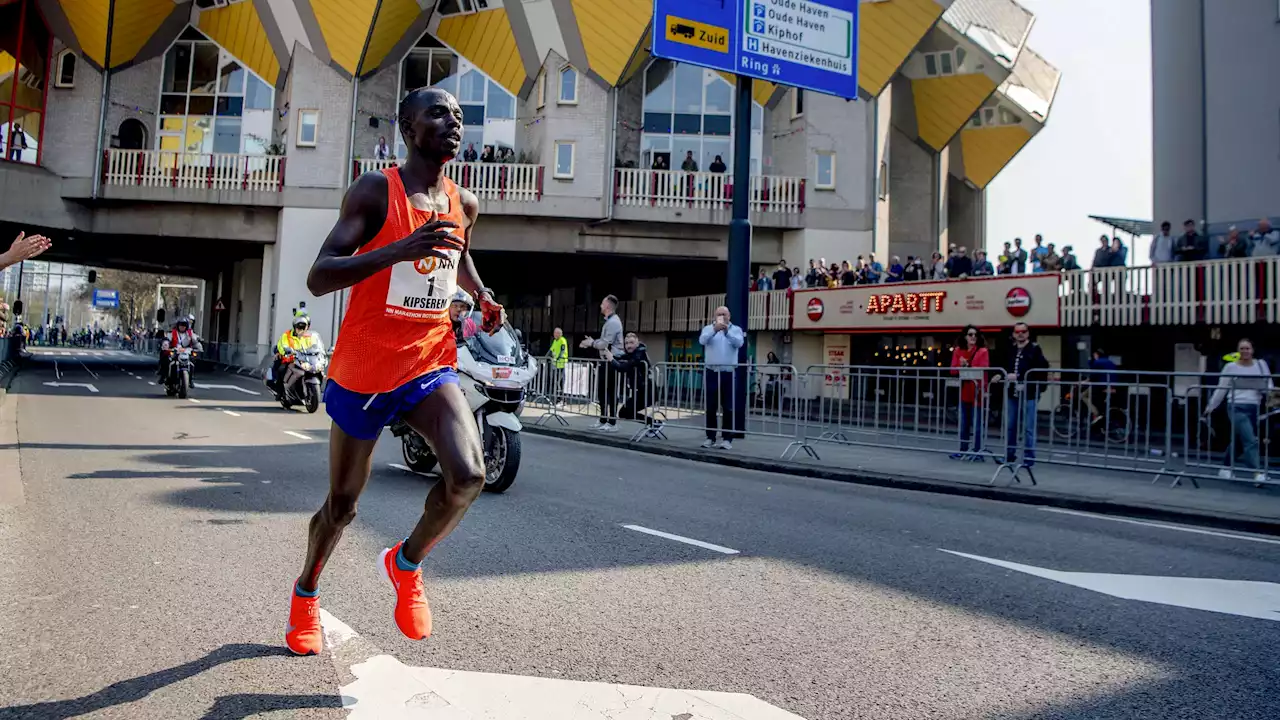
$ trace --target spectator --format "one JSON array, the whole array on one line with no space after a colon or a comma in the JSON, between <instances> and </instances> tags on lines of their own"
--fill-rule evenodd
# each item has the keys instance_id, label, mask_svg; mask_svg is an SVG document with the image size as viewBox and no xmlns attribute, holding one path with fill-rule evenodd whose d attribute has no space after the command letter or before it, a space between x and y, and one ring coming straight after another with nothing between
<instances>
[{"instance_id":1,"label":"spectator","mask_svg":"<svg viewBox=\"0 0 1280 720\"><path fill-rule=\"evenodd\" d=\"M1062 268L1062 259L1056 251L1054 243L1049 243L1046 252L1041 259L1041 272L1059 272Z\"/></svg>"},{"instance_id":2,"label":"spectator","mask_svg":"<svg viewBox=\"0 0 1280 720\"><path fill-rule=\"evenodd\" d=\"M693 156L693 153L690 149L686 154L681 166L681 170L687 172L698 172L698 165Z\"/></svg>"},{"instance_id":3,"label":"spectator","mask_svg":"<svg viewBox=\"0 0 1280 720\"><path fill-rule=\"evenodd\" d=\"M986 386L985 371L972 369L990 367L989 355L982 332L975 326L969 325L965 329L951 359L952 375L960 378L961 387L960 408L960 452L949 456L955 460L985 461L980 454L986 425L983 411ZM969 441L972 435L974 455L968 455Z\"/></svg>"},{"instance_id":4,"label":"spectator","mask_svg":"<svg viewBox=\"0 0 1280 720\"><path fill-rule=\"evenodd\" d=\"M1111 261L1110 238L1105 234L1100 236L1099 241L1099 246L1095 251L1092 267L1100 269L1111 266Z\"/></svg>"},{"instance_id":5,"label":"spectator","mask_svg":"<svg viewBox=\"0 0 1280 720\"><path fill-rule=\"evenodd\" d=\"M486 163L492 163L496 161L494 147L490 145L485 145L483 148L480 161Z\"/></svg>"},{"instance_id":6,"label":"spectator","mask_svg":"<svg viewBox=\"0 0 1280 720\"><path fill-rule=\"evenodd\" d=\"M668 157L666 153L655 154L651 169L665 171L670 169L669 164Z\"/></svg>"},{"instance_id":7,"label":"spectator","mask_svg":"<svg viewBox=\"0 0 1280 720\"><path fill-rule=\"evenodd\" d=\"M1026 250L1023 249L1021 238L1015 238L1014 245L1014 250L1011 256L1012 270L1013 274L1022 274L1026 273L1027 262L1028 256Z\"/></svg>"},{"instance_id":8,"label":"spectator","mask_svg":"<svg viewBox=\"0 0 1280 720\"><path fill-rule=\"evenodd\" d=\"M1081 270L1077 257L1074 255L1072 246L1066 246L1063 248L1062 263L1062 270L1067 271Z\"/></svg>"},{"instance_id":9,"label":"spectator","mask_svg":"<svg viewBox=\"0 0 1280 720\"><path fill-rule=\"evenodd\" d=\"M869 276L868 278L869 269L866 260L860 255L857 259L855 269L855 283L859 285L869 284Z\"/></svg>"},{"instance_id":10,"label":"spectator","mask_svg":"<svg viewBox=\"0 0 1280 720\"><path fill-rule=\"evenodd\" d=\"M884 268L882 264L876 260L874 253L869 254L866 268L867 281L870 283L880 283L884 272Z\"/></svg>"},{"instance_id":11,"label":"spectator","mask_svg":"<svg viewBox=\"0 0 1280 720\"><path fill-rule=\"evenodd\" d=\"M600 308L604 320L600 339L594 340L588 336L579 346L584 349L593 348L599 351L602 360L608 355L616 356L624 353L622 320L616 316L617 298L610 294L602 300ZM617 393L616 378L610 363L602 362L597 372L597 400L601 410L600 420L592 429L604 432L616 432L616 413Z\"/></svg>"},{"instance_id":12,"label":"spectator","mask_svg":"<svg viewBox=\"0 0 1280 720\"><path fill-rule=\"evenodd\" d=\"M985 276L992 276L996 273L991 263L987 258L987 253L983 250L977 250L973 265L972 275L976 277Z\"/></svg>"},{"instance_id":13,"label":"spectator","mask_svg":"<svg viewBox=\"0 0 1280 720\"><path fill-rule=\"evenodd\" d=\"M1244 258L1249 256L1249 251L1246 243L1241 239L1239 229L1234 225L1229 228L1228 235L1226 239L1220 242L1219 255L1223 258Z\"/></svg>"},{"instance_id":14,"label":"spectator","mask_svg":"<svg viewBox=\"0 0 1280 720\"><path fill-rule=\"evenodd\" d=\"M1005 367L1011 368L1010 375L1004 380L1010 385L1006 388L1008 400L1006 407L1007 451L1006 462L1017 463L1017 449L1020 427L1026 452L1022 464L1025 468L1034 465L1034 451L1036 431L1036 415L1041 383L1045 381L1045 377L1032 376L1032 381L1028 383L1028 375L1031 371L1048 369L1049 365L1040 347L1031 341L1029 327L1026 323L1018 322L1013 327L1013 345Z\"/></svg>"},{"instance_id":15,"label":"spectator","mask_svg":"<svg viewBox=\"0 0 1280 720\"><path fill-rule=\"evenodd\" d=\"M947 280L947 264L940 252L934 252L931 257L930 280Z\"/></svg>"},{"instance_id":16,"label":"spectator","mask_svg":"<svg viewBox=\"0 0 1280 720\"><path fill-rule=\"evenodd\" d=\"M1231 419L1232 433L1232 442L1227 454L1228 467L1220 470L1220 478L1232 479L1230 466L1234 466L1236 445L1239 444L1241 451L1239 458L1244 466L1255 471L1255 482L1264 483L1268 481L1266 471L1260 467L1257 430L1259 422L1259 410L1270 391L1274 389L1270 368L1264 360L1254 358L1254 347L1249 339L1241 339L1237 345L1238 358L1230 362L1222 368L1218 385L1204 413L1206 420L1229 394L1228 411Z\"/></svg>"},{"instance_id":17,"label":"spectator","mask_svg":"<svg viewBox=\"0 0 1280 720\"><path fill-rule=\"evenodd\" d=\"M548 355L552 360L552 370L549 388L553 401L558 402L562 396L564 388L565 372L568 356L567 340L563 336L563 330L558 327L553 330L553 339L549 349Z\"/></svg>"},{"instance_id":18,"label":"spectator","mask_svg":"<svg viewBox=\"0 0 1280 720\"><path fill-rule=\"evenodd\" d=\"M1099 423L1103 420L1103 415L1098 411L1094 395L1095 388L1100 391L1098 400L1103 400L1103 395L1112 393L1116 384L1118 367L1105 350L1100 348L1093 351L1092 357L1088 364L1088 368L1093 371L1087 375L1088 387L1082 387L1081 399L1090 412L1091 425Z\"/></svg>"},{"instance_id":19,"label":"spectator","mask_svg":"<svg viewBox=\"0 0 1280 720\"><path fill-rule=\"evenodd\" d=\"M907 261L903 273L903 279L907 282L918 282L927 278L922 264L920 260L914 256L908 256Z\"/></svg>"},{"instance_id":20,"label":"spectator","mask_svg":"<svg viewBox=\"0 0 1280 720\"><path fill-rule=\"evenodd\" d=\"M1109 266L1114 267L1125 267L1127 263L1127 255L1128 249L1118 236L1113 236L1111 240L1109 252Z\"/></svg>"},{"instance_id":21,"label":"spectator","mask_svg":"<svg viewBox=\"0 0 1280 720\"><path fill-rule=\"evenodd\" d=\"M773 288L779 290L788 289L791 285L792 271L788 266L786 260L782 258L772 276L772 281Z\"/></svg>"},{"instance_id":22,"label":"spectator","mask_svg":"<svg viewBox=\"0 0 1280 720\"><path fill-rule=\"evenodd\" d=\"M727 167L720 155L715 155L713 162L709 165L709 170L714 173L722 174L726 172Z\"/></svg>"},{"instance_id":23,"label":"spectator","mask_svg":"<svg viewBox=\"0 0 1280 720\"><path fill-rule=\"evenodd\" d=\"M1173 249L1175 244L1175 240L1171 235L1171 223L1167 221L1161 222L1161 232L1152 241L1150 248L1150 261L1152 265L1171 262L1173 258Z\"/></svg>"},{"instance_id":24,"label":"spectator","mask_svg":"<svg viewBox=\"0 0 1280 720\"><path fill-rule=\"evenodd\" d=\"M375 159L380 160L387 160L391 158L391 152L387 144L385 136L380 136L377 144L375 147Z\"/></svg>"},{"instance_id":25,"label":"spectator","mask_svg":"<svg viewBox=\"0 0 1280 720\"><path fill-rule=\"evenodd\" d=\"M852 286L857 284L858 278L848 261L843 261L839 269L840 286Z\"/></svg>"},{"instance_id":26,"label":"spectator","mask_svg":"<svg viewBox=\"0 0 1280 720\"><path fill-rule=\"evenodd\" d=\"M840 286L842 278L841 268L837 264L833 263L828 270L826 279L828 288L835 288ZM847 261L844 263L847 268Z\"/></svg>"},{"instance_id":27,"label":"spectator","mask_svg":"<svg viewBox=\"0 0 1280 720\"><path fill-rule=\"evenodd\" d=\"M1184 222L1184 234L1178 238L1173 250L1174 259L1181 262L1192 262L1206 259L1208 252L1208 243L1206 237L1197 232L1194 220L1189 219Z\"/></svg>"},{"instance_id":28,"label":"spectator","mask_svg":"<svg viewBox=\"0 0 1280 720\"><path fill-rule=\"evenodd\" d=\"M823 273L815 260L811 258L809 261L809 267L805 277L805 283L808 288L812 288L819 287L819 282Z\"/></svg>"},{"instance_id":29,"label":"spectator","mask_svg":"<svg viewBox=\"0 0 1280 720\"><path fill-rule=\"evenodd\" d=\"M759 271L759 275L756 281L755 288L758 291L769 291L773 289L773 282L767 273L765 268L761 267Z\"/></svg>"},{"instance_id":30,"label":"spectator","mask_svg":"<svg viewBox=\"0 0 1280 720\"><path fill-rule=\"evenodd\" d=\"M463 162L473 163L478 161L478 154L474 146L474 143L470 143L463 154Z\"/></svg>"},{"instance_id":31,"label":"spectator","mask_svg":"<svg viewBox=\"0 0 1280 720\"><path fill-rule=\"evenodd\" d=\"M1044 247L1042 235L1037 234L1034 239L1034 247L1032 248L1030 257L1033 268L1033 273L1044 272L1043 265L1043 259L1048 251L1046 247Z\"/></svg>"},{"instance_id":32,"label":"spectator","mask_svg":"<svg viewBox=\"0 0 1280 720\"><path fill-rule=\"evenodd\" d=\"M636 333L627 333L624 337L623 346L624 352L620 355L606 354L606 359L615 373L620 377L624 400L617 413L620 419L651 421L649 417L643 414L643 410L648 407L648 373L650 364L646 346L640 342Z\"/></svg>"},{"instance_id":33,"label":"spectator","mask_svg":"<svg viewBox=\"0 0 1280 720\"><path fill-rule=\"evenodd\" d=\"M1256 230L1250 234L1249 241L1251 247L1250 256L1255 257L1271 256L1280 254L1280 230L1273 230L1269 218L1262 218L1258 222Z\"/></svg>"},{"instance_id":34,"label":"spectator","mask_svg":"<svg viewBox=\"0 0 1280 720\"><path fill-rule=\"evenodd\" d=\"M735 390L740 349L745 343L744 329L732 324L728 308L722 306L715 310L714 321L701 330L699 341L704 348L705 368L704 392L706 400L706 441L702 444L703 448L732 449L732 441L738 438L746 417L737 405L738 394ZM717 426L717 412L723 415L722 421ZM720 432L721 440L716 442L717 428Z\"/></svg>"},{"instance_id":35,"label":"spectator","mask_svg":"<svg viewBox=\"0 0 1280 720\"><path fill-rule=\"evenodd\" d=\"M1013 253L1010 242L1004 242L1002 251L997 260L998 264L997 268L997 272L1002 275L1011 274L1013 270Z\"/></svg>"},{"instance_id":36,"label":"spectator","mask_svg":"<svg viewBox=\"0 0 1280 720\"><path fill-rule=\"evenodd\" d=\"M901 257L896 255L891 257L891 264L886 274L885 282L903 282L905 275L905 271L904 267L901 263ZM912 260L909 256L909 262Z\"/></svg>"},{"instance_id":37,"label":"spectator","mask_svg":"<svg viewBox=\"0 0 1280 720\"><path fill-rule=\"evenodd\" d=\"M967 249L962 246L957 248L955 254L948 260L946 270L947 276L952 279L961 279L966 278L972 275L973 267L972 261L967 255Z\"/></svg>"}]
</instances>

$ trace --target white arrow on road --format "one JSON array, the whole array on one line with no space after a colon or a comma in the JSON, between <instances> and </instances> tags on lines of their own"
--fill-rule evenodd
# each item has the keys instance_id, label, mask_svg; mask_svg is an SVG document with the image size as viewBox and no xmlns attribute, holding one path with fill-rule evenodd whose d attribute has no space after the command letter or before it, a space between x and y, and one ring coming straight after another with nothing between
<instances>
[{"instance_id":1,"label":"white arrow on road","mask_svg":"<svg viewBox=\"0 0 1280 720\"><path fill-rule=\"evenodd\" d=\"M87 389L93 393L98 393L99 391L93 384L85 383L52 382L51 382L45 382L44 385L52 387L82 387Z\"/></svg>"},{"instance_id":2,"label":"white arrow on road","mask_svg":"<svg viewBox=\"0 0 1280 720\"><path fill-rule=\"evenodd\" d=\"M251 395L257 396L261 393L238 386L227 384L212 384L200 383L197 387L200 389L223 389L232 390Z\"/></svg>"},{"instance_id":3,"label":"white arrow on road","mask_svg":"<svg viewBox=\"0 0 1280 720\"><path fill-rule=\"evenodd\" d=\"M1058 571L947 550L942 551L950 554L971 559L1119 598L1275 621L1280 621L1280 584L1258 581L1152 576Z\"/></svg>"}]
</instances>

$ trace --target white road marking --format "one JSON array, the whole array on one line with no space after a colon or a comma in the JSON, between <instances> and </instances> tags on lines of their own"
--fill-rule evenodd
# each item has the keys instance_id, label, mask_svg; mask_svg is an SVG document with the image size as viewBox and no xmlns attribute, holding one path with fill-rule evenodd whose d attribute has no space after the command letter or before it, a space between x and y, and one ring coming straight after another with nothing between
<instances>
[{"instance_id":1,"label":"white road marking","mask_svg":"<svg viewBox=\"0 0 1280 720\"><path fill-rule=\"evenodd\" d=\"M61 351L60 350L59 355L64 356L71 356L72 354L71 352L67 351Z\"/></svg>"},{"instance_id":2,"label":"white road marking","mask_svg":"<svg viewBox=\"0 0 1280 720\"><path fill-rule=\"evenodd\" d=\"M152 381L150 381L149 380L148 385L153 386L157 385L156 384L156 382Z\"/></svg>"},{"instance_id":3,"label":"white road marking","mask_svg":"<svg viewBox=\"0 0 1280 720\"><path fill-rule=\"evenodd\" d=\"M1060 508L1040 507L1043 511L1110 521L1179 531L1197 534L1276 545L1280 545L1280 539L1216 531L1185 526L1102 515Z\"/></svg>"},{"instance_id":4,"label":"white road marking","mask_svg":"<svg viewBox=\"0 0 1280 720\"><path fill-rule=\"evenodd\" d=\"M255 396L262 394L236 385L224 384L213 384L201 383L201 389L225 389L232 390Z\"/></svg>"},{"instance_id":5,"label":"white road marking","mask_svg":"<svg viewBox=\"0 0 1280 720\"><path fill-rule=\"evenodd\" d=\"M55 360L55 374L57 380L61 380L62 376L57 360Z\"/></svg>"},{"instance_id":6,"label":"white road marking","mask_svg":"<svg viewBox=\"0 0 1280 720\"><path fill-rule=\"evenodd\" d=\"M531 720L545 718L602 718L606 717L693 718L700 720L805 720L747 694L660 688L409 666L379 649L322 607L319 612L324 636L324 654L344 666L349 662L354 681L338 689L350 720L371 720L392 717L456 718L502 718L506 720Z\"/></svg>"},{"instance_id":7,"label":"white road marking","mask_svg":"<svg viewBox=\"0 0 1280 720\"><path fill-rule=\"evenodd\" d=\"M725 554L739 554L738 550L690 538L672 534L636 525L623 524L622 527L631 530L679 542L695 546Z\"/></svg>"},{"instance_id":8,"label":"white road marking","mask_svg":"<svg viewBox=\"0 0 1280 720\"><path fill-rule=\"evenodd\" d=\"M82 366L96 381L100 377L82 361L78 359L77 360Z\"/></svg>"},{"instance_id":9,"label":"white road marking","mask_svg":"<svg viewBox=\"0 0 1280 720\"><path fill-rule=\"evenodd\" d=\"M223 413L233 417L241 417L240 413L223 409L225 410L222 410Z\"/></svg>"},{"instance_id":10,"label":"white road marking","mask_svg":"<svg viewBox=\"0 0 1280 720\"><path fill-rule=\"evenodd\" d=\"M413 474L420 475L424 477L435 477L433 474L420 472L412 470L411 468L405 465L397 463L388 463L389 467Z\"/></svg>"},{"instance_id":11,"label":"white road marking","mask_svg":"<svg viewBox=\"0 0 1280 720\"><path fill-rule=\"evenodd\" d=\"M1280 584L1257 581L1057 571L938 548L943 552L1123 599L1236 615L1280 622Z\"/></svg>"},{"instance_id":12,"label":"white road marking","mask_svg":"<svg viewBox=\"0 0 1280 720\"><path fill-rule=\"evenodd\" d=\"M198 404L202 403L202 401L198 399L192 398L188 398L189 402L195 403Z\"/></svg>"},{"instance_id":13,"label":"white road marking","mask_svg":"<svg viewBox=\"0 0 1280 720\"><path fill-rule=\"evenodd\" d=\"M97 393L100 391L93 384L87 383L74 383L52 382L45 382L44 385L52 387L84 387L92 393Z\"/></svg>"},{"instance_id":14,"label":"white road marking","mask_svg":"<svg viewBox=\"0 0 1280 720\"><path fill-rule=\"evenodd\" d=\"M287 430L282 432L286 434L292 436L301 440L308 441L312 440L312 438L306 435L293 431Z\"/></svg>"}]
</instances>

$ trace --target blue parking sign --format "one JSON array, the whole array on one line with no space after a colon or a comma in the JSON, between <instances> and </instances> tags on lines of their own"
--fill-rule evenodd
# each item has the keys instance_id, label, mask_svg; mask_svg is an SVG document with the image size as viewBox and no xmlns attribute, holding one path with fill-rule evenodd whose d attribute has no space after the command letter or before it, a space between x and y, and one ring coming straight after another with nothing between
<instances>
[{"instance_id":1,"label":"blue parking sign","mask_svg":"<svg viewBox=\"0 0 1280 720\"><path fill-rule=\"evenodd\" d=\"M857 74L858 0L654 0L653 56L855 100L858 93Z\"/></svg>"}]
</instances>

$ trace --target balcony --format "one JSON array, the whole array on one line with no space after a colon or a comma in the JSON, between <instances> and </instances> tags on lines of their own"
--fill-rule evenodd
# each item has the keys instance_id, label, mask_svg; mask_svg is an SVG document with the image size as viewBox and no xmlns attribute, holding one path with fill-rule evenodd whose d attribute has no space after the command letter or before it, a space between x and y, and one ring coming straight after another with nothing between
<instances>
[{"instance_id":1,"label":"balcony","mask_svg":"<svg viewBox=\"0 0 1280 720\"><path fill-rule=\"evenodd\" d=\"M731 217L733 189L732 174L723 173L620 168L615 170L615 214L619 219L669 221L673 213L686 222L713 224L726 224ZM749 207L755 224L780 227L797 227L805 207L806 180L800 177L755 175L750 178Z\"/></svg>"},{"instance_id":2,"label":"balcony","mask_svg":"<svg viewBox=\"0 0 1280 720\"><path fill-rule=\"evenodd\" d=\"M1060 291L1061 318L1063 327L1168 325L1280 323L1280 257L1270 257L1214 260L1192 263L1171 263L1142 267L1104 268L1064 273Z\"/></svg>"},{"instance_id":3,"label":"balcony","mask_svg":"<svg viewBox=\"0 0 1280 720\"><path fill-rule=\"evenodd\" d=\"M472 191L480 201L519 202L533 203L542 200L543 189L544 167L540 165L505 163L450 162L444 166L446 176L460 186ZM400 160L356 159L353 164L353 179L367 172L380 170L401 164Z\"/></svg>"},{"instance_id":4,"label":"balcony","mask_svg":"<svg viewBox=\"0 0 1280 720\"><path fill-rule=\"evenodd\" d=\"M211 153L191 153L176 151L134 150L109 149L104 152L103 184L110 186L270 192L278 192L283 189L285 157L278 156Z\"/></svg>"}]
</instances>

